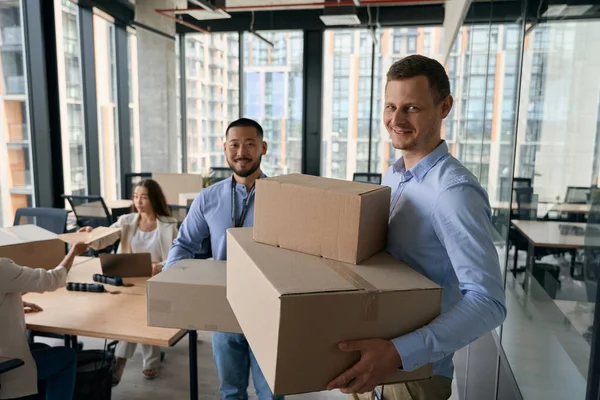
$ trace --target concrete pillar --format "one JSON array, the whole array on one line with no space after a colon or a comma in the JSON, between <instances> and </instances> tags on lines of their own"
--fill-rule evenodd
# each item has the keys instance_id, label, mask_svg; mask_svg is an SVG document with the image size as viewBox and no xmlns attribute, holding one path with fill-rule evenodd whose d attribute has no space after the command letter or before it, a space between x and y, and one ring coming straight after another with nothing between
<instances>
[{"instance_id":1,"label":"concrete pillar","mask_svg":"<svg viewBox=\"0 0 600 400\"><path fill-rule=\"evenodd\" d=\"M178 139L179 133L177 121L177 105L176 94L177 76L176 69L175 42L152 32L139 28L137 34L139 97L139 110L141 145L141 169L145 172L178 172L178 158L180 154L178 147ZM176 29L174 21L155 12L156 9L186 8L186 0L137 0L135 16L136 21L152 27L170 35L175 35Z\"/></svg>"}]
</instances>

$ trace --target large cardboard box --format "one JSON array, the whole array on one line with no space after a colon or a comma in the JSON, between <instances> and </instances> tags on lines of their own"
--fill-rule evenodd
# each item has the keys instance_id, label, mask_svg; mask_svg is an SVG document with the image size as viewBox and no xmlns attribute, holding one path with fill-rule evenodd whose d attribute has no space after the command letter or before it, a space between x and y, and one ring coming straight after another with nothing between
<instances>
[{"instance_id":1,"label":"large cardboard box","mask_svg":"<svg viewBox=\"0 0 600 400\"><path fill-rule=\"evenodd\" d=\"M59 239L72 245L81 242L85 243L94 250L101 250L110 246L120 239L121 232L121 228L97 227L91 232L78 232L62 234L58 236Z\"/></svg>"},{"instance_id":2,"label":"large cardboard box","mask_svg":"<svg viewBox=\"0 0 600 400\"><path fill-rule=\"evenodd\" d=\"M228 229L227 264L227 298L248 341L268 383L275 394L284 395L325 390L328 383L359 360L359 353L343 353L337 345L344 340L373 338L392 339L424 326L438 316L441 310L442 288L386 253L380 253L360 265L348 264L253 242L251 229ZM428 365L412 372L399 371L383 383L426 379L431 377L432 367Z\"/></svg>"},{"instance_id":3,"label":"large cardboard box","mask_svg":"<svg viewBox=\"0 0 600 400\"><path fill-rule=\"evenodd\" d=\"M12 259L16 264L33 268L53 269L64 259L66 247L65 243L60 240L56 234L34 225L21 225L5 228L0 228L0 257L4 257Z\"/></svg>"},{"instance_id":4,"label":"large cardboard box","mask_svg":"<svg viewBox=\"0 0 600 400\"><path fill-rule=\"evenodd\" d=\"M209 260L183 260L147 281L148 317L148 326L236 333L242 332L235 316L226 298L226 262Z\"/></svg>"},{"instance_id":5,"label":"large cardboard box","mask_svg":"<svg viewBox=\"0 0 600 400\"><path fill-rule=\"evenodd\" d=\"M176 173L153 173L152 177L161 187L165 195L168 205L179 205L179 193L199 192L203 189L203 177L199 174L192 174L184 173L180 174Z\"/></svg>"},{"instance_id":6,"label":"large cardboard box","mask_svg":"<svg viewBox=\"0 0 600 400\"><path fill-rule=\"evenodd\" d=\"M388 224L391 188L382 186L297 174L257 180L254 216L254 240L263 243L344 262L356 264L382 251L385 244Z\"/></svg>"}]
</instances>

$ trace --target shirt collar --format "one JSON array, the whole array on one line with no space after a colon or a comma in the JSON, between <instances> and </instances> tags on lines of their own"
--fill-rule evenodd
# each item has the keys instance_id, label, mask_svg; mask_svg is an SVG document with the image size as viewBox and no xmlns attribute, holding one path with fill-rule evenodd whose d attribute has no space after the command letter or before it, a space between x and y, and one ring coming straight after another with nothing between
<instances>
[{"instance_id":1,"label":"shirt collar","mask_svg":"<svg viewBox=\"0 0 600 400\"><path fill-rule=\"evenodd\" d=\"M442 139L442 142L430 153L410 169L407 171L413 176L414 176L420 183L429 170L441 160L449 156L447 143ZM393 165L393 172L405 174L407 172L403 158L401 156Z\"/></svg>"}]
</instances>

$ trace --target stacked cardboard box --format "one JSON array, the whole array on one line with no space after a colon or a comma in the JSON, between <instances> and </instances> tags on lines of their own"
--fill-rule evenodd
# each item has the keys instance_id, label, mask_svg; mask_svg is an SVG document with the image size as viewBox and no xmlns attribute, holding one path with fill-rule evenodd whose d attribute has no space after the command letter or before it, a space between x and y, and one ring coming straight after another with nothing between
<instances>
[{"instance_id":1,"label":"stacked cardboard box","mask_svg":"<svg viewBox=\"0 0 600 400\"><path fill-rule=\"evenodd\" d=\"M340 352L338 342L351 339L381 338L392 339L425 325L440 314L442 291L440 287L382 251L385 246L391 189L380 186L293 174L293 175L257 180L253 228L229 229L227 241L227 299L274 394L281 395L324 390L330 381L358 361L360 355ZM383 383L425 379L431 377L431 365L409 373L399 370Z\"/></svg>"}]
</instances>

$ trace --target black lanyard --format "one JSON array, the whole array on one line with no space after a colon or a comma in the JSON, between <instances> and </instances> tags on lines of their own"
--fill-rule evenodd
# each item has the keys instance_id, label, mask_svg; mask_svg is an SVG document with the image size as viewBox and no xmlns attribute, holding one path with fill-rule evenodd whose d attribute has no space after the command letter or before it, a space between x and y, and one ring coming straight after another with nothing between
<instances>
[{"instance_id":1,"label":"black lanyard","mask_svg":"<svg viewBox=\"0 0 600 400\"><path fill-rule=\"evenodd\" d=\"M250 203L250 201L254 194L255 190L255 185L253 185L245 200L243 202L243 206L240 219L236 224L235 216L236 212L235 213L236 205L236 182L234 177L232 175L232 183L231 206L231 216L232 226L236 228L242 227L247 215Z\"/></svg>"}]
</instances>

